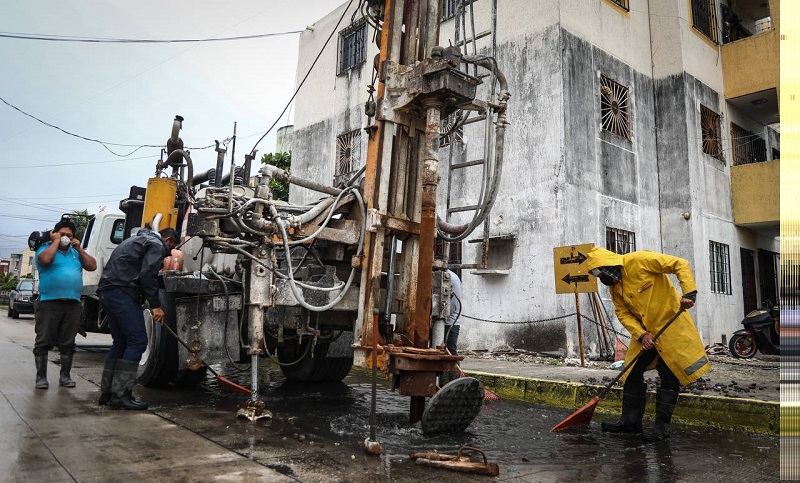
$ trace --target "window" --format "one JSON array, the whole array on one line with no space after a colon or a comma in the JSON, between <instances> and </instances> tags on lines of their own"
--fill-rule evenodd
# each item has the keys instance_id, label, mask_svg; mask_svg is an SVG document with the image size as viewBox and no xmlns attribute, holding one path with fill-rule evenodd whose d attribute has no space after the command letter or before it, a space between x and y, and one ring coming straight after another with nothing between
<instances>
[{"instance_id":1,"label":"window","mask_svg":"<svg viewBox=\"0 0 800 483\"><path fill-rule=\"evenodd\" d=\"M339 64L338 73L341 74L365 62L366 52L366 22L362 19L340 32L339 43Z\"/></svg>"},{"instance_id":2,"label":"window","mask_svg":"<svg viewBox=\"0 0 800 483\"><path fill-rule=\"evenodd\" d=\"M629 0L609 0L610 2L615 4L619 6L621 8L626 11L630 11L629 6Z\"/></svg>"},{"instance_id":3,"label":"window","mask_svg":"<svg viewBox=\"0 0 800 483\"><path fill-rule=\"evenodd\" d=\"M722 145L721 138L720 115L704 106L700 105L702 141L702 149L703 153L713 156L721 161L725 161Z\"/></svg>"},{"instance_id":4,"label":"window","mask_svg":"<svg viewBox=\"0 0 800 483\"><path fill-rule=\"evenodd\" d=\"M114 244L120 244L124 239L125 219L118 219L114 221L111 232L110 241Z\"/></svg>"},{"instance_id":5,"label":"window","mask_svg":"<svg viewBox=\"0 0 800 483\"><path fill-rule=\"evenodd\" d=\"M636 251L635 236L633 232L615 228L607 227L606 230L606 248L611 251L618 254L627 254Z\"/></svg>"},{"instance_id":6,"label":"window","mask_svg":"<svg viewBox=\"0 0 800 483\"><path fill-rule=\"evenodd\" d=\"M716 0L691 0L693 27L702 33L716 44L718 41L717 30L716 7Z\"/></svg>"},{"instance_id":7,"label":"window","mask_svg":"<svg viewBox=\"0 0 800 483\"><path fill-rule=\"evenodd\" d=\"M458 12L458 8L460 3L465 6L475 0L443 0L442 3L441 20L447 20L456 16Z\"/></svg>"},{"instance_id":8,"label":"window","mask_svg":"<svg viewBox=\"0 0 800 483\"><path fill-rule=\"evenodd\" d=\"M610 79L605 76L601 75L600 83L601 101L601 125L603 129L626 139L630 139L630 113L629 92L628 88Z\"/></svg>"},{"instance_id":9,"label":"window","mask_svg":"<svg viewBox=\"0 0 800 483\"><path fill-rule=\"evenodd\" d=\"M710 241L709 246L710 266L711 292L730 295L732 293L731 288L731 282L729 246L718 242Z\"/></svg>"},{"instance_id":10,"label":"window","mask_svg":"<svg viewBox=\"0 0 800 483\"><path fill-rule=\"evenodd\" d=\"M357 129L337 136L336 149L336 158L335 171L334 175L338 176L346 174L356 170L360 167L361 143L361 130Z\"/></svg>"},{"instance_id":11,"label":"window","mask_svg":"<svg viewBox=\"0 0 800 483\"><path fill-rule=\"evenodd\" d=\"M758 162L763 162L767 160L766 142L756 134L741 127L731 122L732 163L735 165L748 164Z\"/></svg>"},{"instance_id":12,"label":"window","mask_svg":"<svg viewBox=\"0 0 800 483\"><path fill-rule=\"evenodd\" d=\"M462 110L457 110L442 120L440 126L440 141L439 146L440 148L450 146L453 140L459 142L463 142L463 126L453 129L457 119L460 117Z\"/></svg>"}]
</instances>

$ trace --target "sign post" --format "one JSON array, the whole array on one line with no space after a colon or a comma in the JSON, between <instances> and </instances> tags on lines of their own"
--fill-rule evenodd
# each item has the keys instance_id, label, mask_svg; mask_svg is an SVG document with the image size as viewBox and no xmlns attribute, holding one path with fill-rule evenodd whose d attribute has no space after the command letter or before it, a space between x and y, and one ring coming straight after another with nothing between
<instances>
[{"instance_id":1,"label":"sign post","mask_svg":"<svg viewBox=\"0 0 800 483\"><path fill-rule=\"evenodd\" d=\"M597 279L589 274L586 266L587 254L594 244L582 244L554 248L554 267L556 294L573 293L575 298L581 366L585 367L582 325L579 300L579 293L590 293L597 292Z\"/></svg>"}]
</instances>

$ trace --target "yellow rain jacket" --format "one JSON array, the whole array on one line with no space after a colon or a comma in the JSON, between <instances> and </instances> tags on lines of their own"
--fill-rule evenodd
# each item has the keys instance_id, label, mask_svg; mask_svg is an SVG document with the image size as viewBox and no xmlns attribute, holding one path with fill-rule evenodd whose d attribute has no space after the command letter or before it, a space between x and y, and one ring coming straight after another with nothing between
<instances>
[{"instance_id":1,"label":"yellow rain jacket","mask_svg":"<svg viewBox=\"0 0 800 483\"><path fill-rule=\"evenodd\" d=\"M589 251L587 263L589 270L606 266L622 266L622 280L610 287L618 319L632 335L625 362L626 366L643 349L638 339L647 332L654 336L679 309L682 297L675 288L667 274L676 274L684 294L695 291L696 285L688 262L680 258L649 251L641 251L620 255L596 246ZM657 348L659 355L683 385L690 384L708 371L711 367L702 342L690 314L685 311L659 336ZM650 368L655 367L656 360Z\"/></svg>"}]
</instances>

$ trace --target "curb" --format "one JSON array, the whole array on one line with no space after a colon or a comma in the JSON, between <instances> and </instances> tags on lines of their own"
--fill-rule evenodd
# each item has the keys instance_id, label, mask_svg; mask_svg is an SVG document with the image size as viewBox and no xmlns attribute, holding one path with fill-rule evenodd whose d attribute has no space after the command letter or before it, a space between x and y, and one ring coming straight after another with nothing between
<instances>
[{"instance_id":1,"label":"curb","mask_svg":"<svg viewBox=\"0 0 800 483\"><path fill-rule=\"evenodd\" d=\"M681 393L673 419L677 422L695 426L710 427L764 434L780 435L780 403L750 399L699 395ZM472 371L466 374L476 378L487 388L502 398L520 400L573 410L579 408L596 395L603 386L589 385L571 382L501 375ZM621 410L622 388L613 388L597 406L596 412L607 414L619 414ZM655 393L648 392L648 414L652 415L655 411Z\"/></svg>"}]
</instances>

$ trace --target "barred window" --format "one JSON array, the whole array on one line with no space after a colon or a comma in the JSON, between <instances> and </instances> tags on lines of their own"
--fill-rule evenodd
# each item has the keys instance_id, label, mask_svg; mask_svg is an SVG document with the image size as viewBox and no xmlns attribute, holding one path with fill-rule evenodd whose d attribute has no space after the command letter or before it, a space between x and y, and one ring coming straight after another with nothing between
<instances>
[{"instance_id":1,"label":"barred window","mask_svg":"<svg viewBox=\"0 0 800 483\"><path fill-rule=\"evenodd\" d=\"M458 110L441 120L440 127L440 141L439 146L440 148L450 146L453 140L459 142L463 141L463 126L454 129L455 124L462 111Z\"/></svg>"},{"instance_id":2,"label":"barred window","mask_svg":"<svg viewBox=\"0 0 800 483\"><path fill-rule=\"evenodd\" d=\"M636 251L635 234L632 232L616 228L606 227L606 248L609 250L618 254L626 254Z\"/></svg>"},{"instance_id":3,"label":"barred window","mask_svg":"<svg viewBox=\"0 0 800 483\"><path fill-rule=\"evenodd\" d=\"M725 161L722 145L720 119L720 115L705 106L700 105L701 123L702 145L703 153L713 156L721 161Z\"/></svg>"},{"instance_id":4,"label":"barred window","mask_svg":"<svg viewBox=\"0 0 800 483\"><path fill-rule=\"evenodd\" d=\"M458 12L459 3L465 6L475 0L443 0L441 6L441 20L447 20L456 16Z\"/></svg>"},{"instance_id":5,"label":"barred window","mask_svg":"<svg viewBox=\"0 0 800 483\"><path fill-rule=\"evenodd\" d=\"M748 164L758 162L763 162L767 160L766 141L759 136L731 122L732 161L734 165Z\"/></svg>"},{"instance_id":6,"label":"barred window","mask_svg":"<svg viewBox=\"0 0 800 483\"><path fill-rule=\"evenodd\" d=\"M693 27L702 33L716 44L718 41L716 13L716 0L691 0Z\"/></svg>"},{"instance_id":7,"label":"barred window","mask_svg":"<svg viewBox=\"0 0 800 483\"><path fill-rule=\"evenodd\" d=\"M710 269L711 287L711 292L730 295L732 293L731 286L730 258L729 253L729 246L718 242L710 241L709 244Z\"/></svg>"},{"instance_id":8,"label":"barred window","mask_svg":"<svg viewBox=\"0 0 800 483\"><path fill-rule=\"evenodd\" d=\"M339 54L338 73L341 74L365 62L366 54L366 23L363 18L339 33Z\"/></svg>"},{"instance_id":9,"label":"barred window","mask_svg":"<svg viewBox=\"0 0 800 483\"><path fill-rule=\"evenodd\" d=\"M630 11L629 6L629 0L608 0L611 2L617 5L621 8L626 11Z\"/></svg>"},{"instance_id":10,"label":"barred window","mask_svg":"<svg viewBox=\"0 0 800 483\"><path fill-rule=\"evenodd\" d=\"M629 139L631 134L630 127L630 114L629 89L601 74L600 82L601 86L601 125L603 129L619 136Z\"/></svg>"},{"instance_id":11,"label":"barred window","mask_svg":"<svg viewBox=\"0 0 800 483\"><path fill-rule=\"evenodd\" d=\"M343 175L356 170L361 166L360 160L361 152L361 130L357 129L337 136L336 147L336 153L335 176Z\"/></svg>"}]
</instances>

